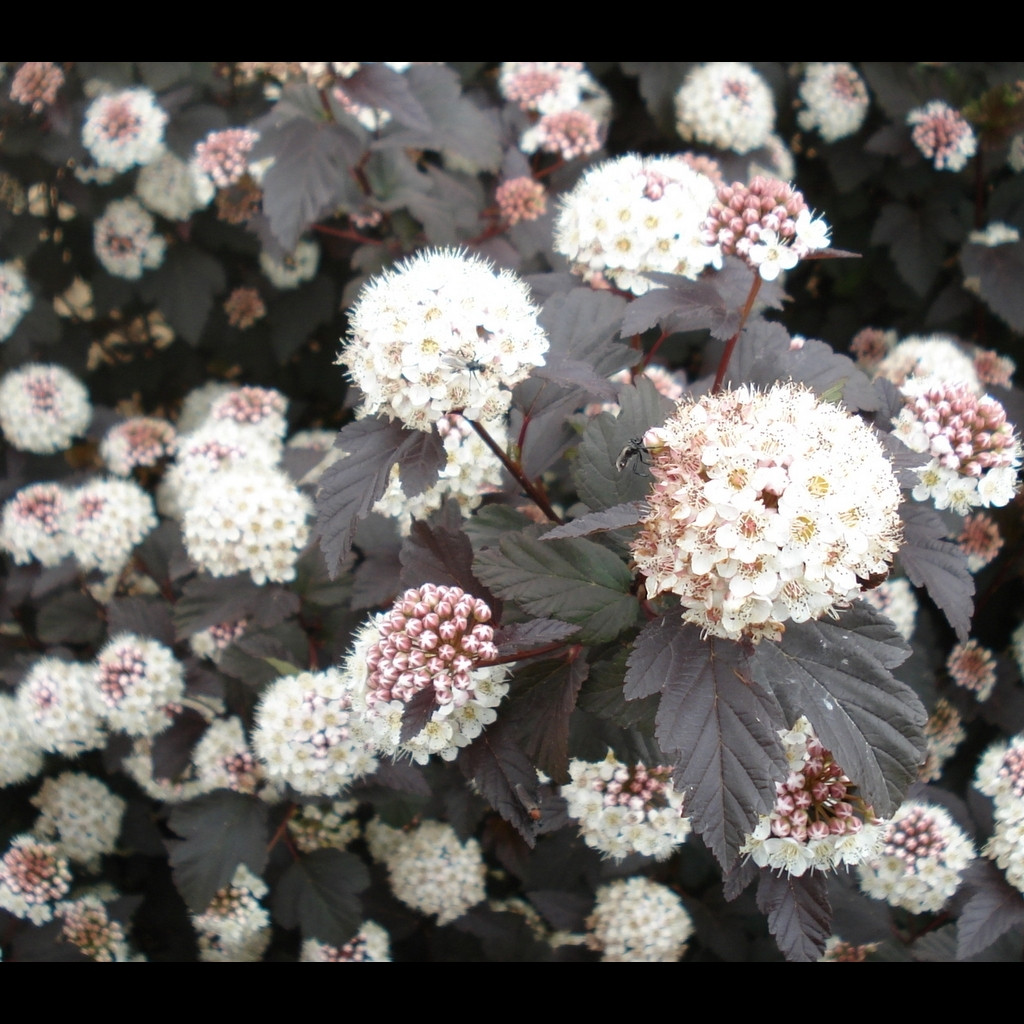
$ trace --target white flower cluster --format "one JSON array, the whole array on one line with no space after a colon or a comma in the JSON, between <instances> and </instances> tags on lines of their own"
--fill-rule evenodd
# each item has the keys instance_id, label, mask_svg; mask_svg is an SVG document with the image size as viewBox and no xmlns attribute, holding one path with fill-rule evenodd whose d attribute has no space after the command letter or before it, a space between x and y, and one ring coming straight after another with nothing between
<instances>
[{"instance_id":1,"label":"white flower cluster","mask_svg":"<svg viewBox=\"0 0 1024 1024\"><path fill-rule=\"evenodd\" d=\"M421 493L412 497L406 496L402 488L398 467L393 467L388 488L374 506L373 511L395 520L402 535L407 536L414 520L424 520L434 511L442 507L446 499L453 498L466 515L479 505L485 494L497 491L502 481L502 464L476 432L461 416L449 414L438 420L436 426L446 453L446 462L436 483ZM503 420L482 424L493 440L504 450L508 440Z\"/></svg>"},{"instance_id":2,"label":"white flower cluster","mask_svg":"<svg viewBox=\"0 0 1024 1024\"><path fill-rule=\"evenodd\" d=\"M67 528L73 554L84 570L98 569L106 574L118 574L125 568L133 550L158 524L151 496L133 481L113 479L100 479L85 484L71 494Z\"/></svg>"},{"instance_id":3,"label":"white flower cluster","mask_svg":"<svg viewBox=\"0 0 1024 1024\"><path fill-rule=\"evenodd\" d=\"M5 341L12 333L33 304L33 297L21 268L16 262L0 262L0 341Z\"/></svg>"},{"instance_id":4,"label":"white flower cluster","mask_svg":"<svg viewBox=\"0 0 1024 1024\"><path fill-rule=\"evenodd\" d=\"M0 547L11 555L17 564L26 564L35 559L45 566L55 566L71 553L70 538L65 530L68 501L68 494L60 485L53 483L38 483L23 488L4 506L0 528Z\"/></svg>"},{"instance_id":5,"label":"white flower cluster","mask_svg":"<svg viewBox=\"0 0 1024 1024\"><path fill-rule=\"evenodd\" d=\"M40 926L53 918L54 904L69 892L72 878L68 861L60 855L56 845L44 842L29 834L22 834L14 837L8 850L0 860L0 908Z\"/></svg>"},{"instance_id":6,"label":"white flower cluster","mask_svg":"<svg viewBox=\"0 0 1024 1024\"><path fill-rule=\"evenodd\" d=\"M0 383L0 428L10 444L17 449L37 454L51 454L68 448L74 438L84 432L93 414L86 387L62 366L50 364L26 364L5 374Z\"/></svg>"},{"instance_id":7,"label":"white flower cluster","mask_svg":"<svg viewBox=\"0 0 1024 1024\"><path fill-rule=\"evenodd\" d=\"M142 168L137 179L135 194L146 208L172 221L185 221L194 213L208 206L216 191L214 186L193 161L187 163L168 151L156 160Z\"/></svg>"},{"instance_id":8,"label":"white flower cluster","mask_svg":"<svg viewBox=\"0 0 1024 1024\"><path fill-rule=\"evenodd\" d=\"M287 430L287 399L280 392L273 389L250 386L244 386L229 391L212 402L204 424L208 427L220 429L223 425L233 425L240 428L236 436L243 437L255 435L264 440L278 451Z\"/></svg>"},{"instance_id":9,"label":"white flower cluster","mask_svg":"<svg viewBox=\"0 0 1024 1024\"><path fill-rule=\"evenodd\" d=\"M86 112L81 141L99 166L123 172L134 166L149 164L164 151L163 136L168 115L159 105L154 94L148 89L139 87L101 95L94 100Z\"/></svg>"},{"instance_id":10,"label":"white flower cluster","mask_svg":"<svg viewBox=\"0 0 1024 1024\"><path fill-rule=\"evenodd\" d=\"M270 797L276 795L277 789L267 786L266 776L260 763L250 748L241 719L235 715L224 719L217 719L211 723L193 750L192 759L200 787L206 792L221 789Z\"/></svg>"},{"instance_id":11,"label":"white flower cluster","mask_svg":"<svg viewBox=\"0 0 1024 1024\"><path fill-rule=\"evenodd\" d=\"M1020 233L1018 229L1002 221L992 221L987 224L985 229L971 231L968 236L968 243L993 248L1007 244L1013 244L1020 241Z\"/></svg>"},{"instance_id":12,"label":"white flower cluster","mask_svg":"<svg viewBox=\"0 0 1024 1024\"><path fill-rule=\"evenodd\" d=\"M571 781L561 787L561 793L567 802L569 815L578 820L581 834L587 845L618 861L634 853L666 860L691 831L691 820L682 814L683 796L671 786L671 768L657 767L649 769L639 763L633 767L622 764L610 749L605 761L592 763L574 759L569 768Z\"/></svg>"},{"instance_id":13,"label":"white flower cluster","mask_svg":"<svg viewBox=\"0 0 1024 1024\"><path fill-rule=\"evenodd\" d=\"M932 378L909 378L900 389L905 405L894 422L894 433L912 450L930 457L930 461L916 470L920 481L911 493L916 501L932 501L939 510L948 509L965 517L972 508L980 506L1004 506L1012 500L1017 488L1017 474L1022 454L1020 440L1000 403L987 395L977 396L967 384L952 384Z\"/></svg>"},{"instance_id":14,"label":"white flower cluster","mask_svg":"<svg viewBox=\"0 0 1024 1024\"><path fill-rule=\"evenodd\" d=\"M549 342L537 321L538 311L530 301L527 286L508 269L497 275L489 262L452 250L427 250L399 264L395 269L375 278L364 287L350 315L350 336L339 357L364 395L360 416L381 412L413 429L426 430L446 413L463 410L473 419L494 420L504 415L511 401L508 389L527 377L532 367L543 364Z\"/></svg>"},{"instance_id":15,"label":"white flower cluster","mask_svg":"<svg viewBox=\"0 0 1024 1024\"><path fill-rule=\"evenodd\" d=\"M451 825L428 819L411 831L393 829L374 818L366 827L366 836L372 857L386 865L393 893L404 904L425 915L437 915L438 925L450 924L485 898L485 868L479 843L473 837L461 842Z\"/></svg>"},{"instance_id":16,"label":"white flower cluster","mask_svg":"<svg viewBox=\"0 0 1024 1024\"><path fill-rule=\"evenodd\" d=\"M124 800L110 791L104 783L93 777L77 772L63 772L59 777L46 779L32 802L41 812L32 830L37 837L57 843L61 855L94 871L98 870L101 857L115 850L126 805Z\"/></svg>"},{"instance_id":17,"label":"white flower cluster","mask_svg":"<svg viewBox=\"0 0 1024 1024\"><path fill-rule=\"evenodd\" d=\"M310 939L303 942L299 962L391 962L390 938L386 930L370 919L362 923L356 935L343 946L337 947Z\"/></svg>"},{"instance_id":18,"label":"white flower cluster","mask_svg":"<svg viewBox=\"0 0 1024 1024\"><path fill-rule=\"evenodd\" d=\"M694 280L708 266L721 266L721 255L717 246L704 243L702 224L715 197L715 184L680 157L645 157L627 155L589 169L563 201L555 226L555 249L569 260L574 271L588 281L604 281L639 296L655 286L645 275L651 272L678 274Z\"/></svg>"},{"instance_id":19,"label":"white flower cluster","mask_svg":"<svg viewBox=\"0 0 1024 1024\"><path fill-rule=\"evenodd\" d=\"M300 239L292 252L279 257L272 255L266 251L260 252L260 266L264 273L275 287L284 290L297 288L300 284L313 278L318 270L320 255L320 248L316 241L308 239Z\"/></svg>"},{"instance_id":20,"label":"white flower cluster","mask_svg":"<svg viewBox=\"0 0 1024 1024\"><path fill-rule=\"evenodd\" d=\"M455 587L427 585L403 593L388 613L375 616L359 630L342 668L353 701L373 727L375 744L380 752L393 757L407 755L424 765L433 754L450 761L498 717L496 709L508 691L507 667L488 665L497 655L488 605ZM421 701L421 693L433 692L429 715L420 731L402 741L401 734L408 703Z\"/></svg>"},{"instance_id":21,"label":"white flower cluster","mask_svg":"<svg viewBox=\"0 0 1024 1024\"><path fill-rule=\"evenodd\" d=\"M1024 894L1024 734L1019 734L1008 741L998 742L988 748L978 764L974 785L982 793L994 799L994 830L983 851L984 855L994 860L1005 872L1008 881Z\"/></svg>"},{"instance_id":22,"label":"white flower cluster","mask_svg":"<svg viewBox=\"0 0 1024 1024\"><path fill-rule=\"evenodd\" d=\"M4 751L0 762L0 788L20 783L38 774L43 766L43 755L41 746L34 740L25 724L23 708L12 694L0 693L0 750Z\"/></svg>"},{"instance_id":23,"label":"white flower cluster","mask_svg":"<svg viewBox=\"0 0 1024 1024\"><path fill-rule=\"evenodd\" d=\"M779 732L788 763L789 774L785 781L776 783L776 801L770 814L760 816L758 825L739 850L740 854L750 856L759 867L767 867L796 877L813 870L829 871L841 865L854 865L877 857L881 849L885 826L854 792L855 787L818 739L806 717L801 717L791 730Z\"/></svg>"},{"instance_id":24,"label":"white flower cluster","mask_svg":"<svg viewBox=\"0 0 1024 1024\"><path fill-rule=\"evenodd\" d=\"M958 890L963 872L975 857L974 845L943 808L918 801L909 801L900 806L886 829L880 856L859 865L860 887L868 895L915 914L940 911Z\"/></svg>"},{"instance_id":25,"label":"white flower cluster","mask_svg":"<svg viewBox=\"0 0 1024 1024\"><path fill-rule=\"evenodd\" d=\"M797 115L800 127L808 131L816 129L825 141L831 143L855 133L864 122L870 103L867 90L862 78L850 64L845 62L812 62L807 65L804 78L799 88L799 96L804 105Z\"/></svg>"},{"instance_id":26,"label":"white flower cluster","mask_svg":"<svg viewBox=\"0 0 1024 1024\"><path fill-rule=\"evenodd\" d=\"M163 514L180 519L194 502L203 495L215 478L230 470L251 468L274 469L278 466L282 449L280 443L255 427L243 426L231 421L206 419L189 433L178 438L174 463L168 466L157 492L158 506Z\"/></svg>"},{"instance_id":27,"label":"white flower cluster","mask_svg":"<svg viewBox=\"0 0 1024 1024\"><path fill-rule=\"evenodd\" d=\"M258 962L271 941L270 915L259 901L268 891L268 886L242 863L237 869L231 883L217 892L207 909L201 914L193 916L193 925L198 935L200 959L204 962Z\"/></svg>"},{"instance_id":28,"label":"white flower cluster","mask_svg":"<svg viewBox=\"0 0 1024 1024\"><path fill-rule=\"evenodd\" d=\"M900 540L899 487L884 449L866 424L797 384L782 384L762 393L746 387L681 403L663 427L650 430L644 439L655 484L647 499L649 510L631 547L638 569L645 575L648 598L667 591L680 596L685 620L699 625L704 632L732 639L778 637L785 621L815 620L861 595L860 579L886 574Z\"/></svg>"},{"instance_id":29,"label":"white flower cluster","mask_svg":"<svg viewBox=\"0 0 1024 1024\"><path fill-rule=\"evenodd\" d=\"M96 659L95 683L99 690L104 717L110 729L122 731L131 736L154 736L170 725L170 713L184 695L184 667L169 648L155 640L129 633L122 633L112 638L101 650Z\"/></svg>"},{"instance_id":30,"label":"white flower cluster","mask_svg":"<svg viewBox=\"0 0 1024 1024\"><path fill-rule=\"evenodd\" d=\"M774 129L775 107L771 91L764 79L748 64L736 62L710 62L690 71L675 97L677 129L684 140L694 140L722 149L744 154L766 145Z\"/></svg>"},{"instance_id":31,"label":"white flower cluster","mask_svg":"<svg viewBox=\"0 0 1024 1024\"><path fill-rule=\"evenodd\" d=\"M256 584L287 581L295 578L295 563L308 538L312 503L282 471L264 466L247 464L211 475L205 486L194 495L184 514L183 529L185 545L190 557L203 570L214 576L228 576L248 572Z\"/></svg>"},{"instance_id":32,"label":"white flower cluster","mask_svg":"<svg viewBox=\"0 0 1024 1024\"><path fill-rule=\"evenodd\" d=\"M342 673L333 668L319 673L308 672L280 678L265 691L257 711L253 745L271 779L284 784L307 796L330 796L340 792L356 779L374 771L377 763L373 753L373 730L360 712L353 709L353 701Z\"/></svg>"},{"instance_id":33,"label":"white flower cluster","mask_svg":"<svg viewBox=\"0 0 1024 1024\"><path fill-rule=\"evenodd\" d=\"M35 662L20 683L16 695L18 708L28 739L40 749L75 756L103 745L105 735L102 723L102 710L98 691L94 684L92 668L88 665L63 661L55 657L43 657Z\"/></svg>"},{"instance_id":34,"label":"white flower cluster","mask_svg":"<svg viewBox=\"0 0 1024 1024\"><path fill-rule=\"evenodd\" d=\"M300 805L288 820L288 832L300 852L308 853L327 848L343 849L360 836L361 828L355 815L359 805L356 800L335 800L324 807L313 804Z\"/></svg>"},{"instance_id":35,"label":"white flower cluster","mask_svg":"<svg viewBox=\"0 0 1024 1024\"><path fill-rule=\"evenodd\" d=\"M164 260L166 243L163 237L155 233L155 223L152 216L133 198L113 200L94 224L94 250L103 267L113 276L130 280L139 280L145 270L158 268Z\"/></svg>"},{"instance_id":36,"label":"white flower cluster","mask_svg":"<svg viewBox=\"0 0 1024 1024\"><path fill-rule=\"evenodd\" d=\"M694 929L692 918L677 895L666 886L639 876L607 883L598 890L594 910L587 920L588 945L602 952L602 962L640 962L644 963L677 962L683 955Z\"/></svg>"},{"instance_id":37,"label":"white flower cluster","mask_svg":"<svg viewBox=\"0 0 1024 1024\"><path fill-rule=\"evenodd\" d=\"M909 641L914 632L919 605L911 584L904 576L885 580L875 588L864 590L860 596L867 603L891 619L902 636Z\"/></svg>"},{"instance_id":38,"label":"white flower cluster","mask_svg":"<svg viewBox=\"0 0 1024 1024\"><path fill-rule=\"evenodd\" d=\"M134 417L112 427L103 438L100 447L100 455L110 471L119 476L129 476L136 467L149 467L157 465L160 460L171 454L174 448L176 436L173 426L166 420L150 417Z\"/></svg>"},{"instance_id":39,"label":"white flower cluster","mask_svg":"<svg viewBox=\"0 0 1024 1024\"><path fill-rule=\"evenodd\" d=\"M911 335L894 345L874 369L874 376L883 377L898 385L903 385L909 377L924 378L935 378L951 384L965 384L976 394L982 394L984 389L978 376L972 356L950 335L936 334L927 336Z\"/></svg>"}]
</instances>

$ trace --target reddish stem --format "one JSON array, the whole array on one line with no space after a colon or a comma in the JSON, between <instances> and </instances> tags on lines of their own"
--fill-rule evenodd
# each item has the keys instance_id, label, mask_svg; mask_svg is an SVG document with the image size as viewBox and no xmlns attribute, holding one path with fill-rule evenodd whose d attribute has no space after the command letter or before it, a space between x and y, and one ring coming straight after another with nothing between
<instances>
[{"instance_id":1,"label":"reddish stem","mask_svg":"<svg viewBox=\"0 0 1024 1024\"><path fill-rule=\"evenodd\" d=\"M463 415L463 419L470 424L484 442L502 463L506 470L522 487L531 499L551 521L561 525L564 521L554 511L542 489L529 480L518 462L513 462L502 448L494 440L483 425Z\"/></svg>"},{"instance_id":2,"label":"reddish stem","mask_svg":"<svg viewBox=\"0 0 1024 1024\"><path fill-rule=\"evenodd\" d=\"M720 393L732 353L743 329L761 285L761 278L758 272L754 271L753 281L744 306L741 312L739 324L736 332L728 341L722 356L711 392L713 394Z\"/></svg>"}]
</instances>

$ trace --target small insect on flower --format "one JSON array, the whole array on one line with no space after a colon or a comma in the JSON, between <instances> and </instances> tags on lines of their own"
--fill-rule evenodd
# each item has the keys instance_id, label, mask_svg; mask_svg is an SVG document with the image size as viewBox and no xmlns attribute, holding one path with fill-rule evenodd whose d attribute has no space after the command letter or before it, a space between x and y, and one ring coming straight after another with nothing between
<instances>
[{"instance_id":1,"label":"small insect on flower","mask_svg":"<svg viewBox=\"0 0 1024 1024\"><path fill-rule=\"evenodd\" d=\"M634 473L641 475L636 465L650 465L650 454L643 441L643 437L633 437L628 440L627 444L623 446L615 462L616 469L620 474L628 465L632 464Z\"/></svg>"}]
</instances>

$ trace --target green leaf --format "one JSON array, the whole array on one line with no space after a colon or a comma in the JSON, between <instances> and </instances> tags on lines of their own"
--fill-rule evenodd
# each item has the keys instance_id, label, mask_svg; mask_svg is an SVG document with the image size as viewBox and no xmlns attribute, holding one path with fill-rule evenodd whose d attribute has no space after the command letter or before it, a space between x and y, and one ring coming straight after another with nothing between
<instances>
[{"instance_id":1,"label":"green leaf","mask_svg":"<svg viewBox=\"0 0 1024 1024\"><path fill-rule=\"evenodd\" d=\"M369 885L369 875L363 863L352 854L336 849L324 849L302 856L289 867L277 884L272 899L272 908L276 919L286 928L301 928L302 937L337 946L345 945L356 934L363 919L361 902L358 894Z\"/></svg>"},{"instance_id":2,"label":"green leaf","mask_svg":"<svg viewBox=\"0 0 1024 1024\"><path fill-rule=\"evenodd\" d=\"M498 596L511 600L533 616L558 618L581 626L580 642L587 643L613 639L635 622L639 604L631 592L632 575L621 559L595 542L584 539L545 541L526 535L512 535L501 538L499 550L488 549L478 554L474 562L474 572Z\"/></svg>"},{"instance_id":3,"label":"green leaf","mask_svg":"<svg viewBox=\"0 0 1024 1024\"><path fill-rule=\"evenodd\" d=\"M230 884L239 865L244 864L257 875L261 875L266 863L269 834L267 805L256 797L222 790L195 799L174 808L169 819L170 828L184 839L170 843L170 861L176 887L194 914L204 912L218 890Z\"/></svg>"}]
</instances>

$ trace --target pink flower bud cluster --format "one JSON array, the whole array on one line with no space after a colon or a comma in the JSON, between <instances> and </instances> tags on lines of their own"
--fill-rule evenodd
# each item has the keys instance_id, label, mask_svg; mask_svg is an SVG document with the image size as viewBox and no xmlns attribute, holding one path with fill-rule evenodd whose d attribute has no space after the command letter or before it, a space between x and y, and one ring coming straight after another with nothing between
<instances>
[{"instance_id":1,"label":"pink flower bud cluster","mask_svg":"<svg viewBox=\"0 0 1024 1024\"><path fill-rule=\"evenodd\" d=\"M473 669L498 657L490 624L491 611L486 602L466 594L460 588L426 584L420 588L408 590L379 624L380 640L366 653L369 672L367 700L369 706L394 700L407 702L424 689L432 688L438 705L454 704L457 708L467 703L474 694Z\"/></svg>"},{"instance_id":2,"label":"pink flower bud cluster","mask_svg":"<svg viewBox=\"0 0 1024 1024\"><path fill-rule=\"evenodd\" d=\"M41 842L28 833L14 837L8 850L0 860L0 907L19 917L40 925L52 919L54 904L69 892L72 878L67 859L59 855L56 844Z\"/></svg>"},{"instance_id":3,"label":"pink flower bud cluster","mask_svg":"<svg viewBox=\"0 0 1024 1024\"><path fill-rule=\"evenodd\" d=\"M281 393L275 390L253 386L244 386L227 394L213 404L210 411L210 420L219 421L229 420L240 425L258 427L270 438L282 439L287 429L285 417L288 402Z\"/></svg>"},{"instance_id":4,"label":"pink flower bud cluster","mask_svg":"<svg viewBox=\"0 0 1024 1024\"><path fill-rule=\"evenodd\" d=\"M1017 473L1021 458L1020 441L999 402L987 395L977 396L967 384L944 382L935 378L911 378L900 388L906 402L895 423L895 433L914 451L929 455L932 460L919 470L920 482L913 492L914 499L922 501L932 498L940 509L948 507L965 516L970 507L981 505L1005 506L1015 494Z\"/></svg>"},{"instance_id":5,"label":"pink flower bud cluster","mask_svg":"<svg viewBox=\"0 0 1024 1024\"><path fill-rule=\"evenodd\" d=\"M968 641L956 644L947 659L946 666L952 680L957 685L974 693L978 701L986 701L991 694L996 682L996 662L992 652L979 644L976 640L972 639Z\"/></svg>"},{"instance_id":6,"label":"pink flower bud cluster","mask_svg":"<svg viewBox=\"0 0 1024 1024\"><path fill-rule=\"evenodd\" d=\"M128 476L135 467L156 466L159 461L172 453L176 439L174 427L166 420L149 417L134 417L110 429L101 444L100 454L110 470L120 476Z\"/></svg>"},{"instance_id":7,"label":"pink flower bud cluster","mask_svg":"<svg viewBox=\"0 0 1024 1024\"><path fill-rule=\"evenodd\" d=\"M770 280L777 276L778 268L773 273L764 266L781 260L780 269L789 269L809 253L829 246L828 229L823 220L812 218L802 194L787 183L777 179L757 176L747 186L740 182L718 187L717 195L702 226L704 243L710 246L719 245L724 255L737 255Z\"/></svg>"},{"instance_id":8,"label":"pink flower bud cluster","mask_svg":"<svg viewBox=\"0 0 1024 1024\"><path fill-rule=\"evenodd\" d=\"M11 81L10 94L11 98L22 105L31 107L33 113L37 114L55 102L58 91L66 79L59 64L47 61L25 62L18 70Z\"/></svg>"},{"instance_id":9,"label":"pink flower bud cluster","mask_svg":"<svg viewBox=\"0 0 1024 1024\"><path fill-rule=\"evenodd\" d=\"M965 517L962 530L957 539L959 546L968 559L968 567L971 572L977 572L995 560L1004 543L997 523L986 513L980 512Z\"/></svg>"},{"instance_id":10,"label":"pink flower bud cluster","mask_svg":"<svg viewBox=\"0 0 1024 1024\"><path fill-rule=\"evenodd\" d=\"M350 940L340 947L318 942L314 939L304 940L300 956L300 962L391 962L389 934L381 926L372 921L365 921L361 926L359 932Z\"/></svg>"},{"instance_id":11,"label":"pink flower bud cluster","mask_svg":"<svg viewBox=\"0 0 1024 1024\"><path fill-rule=\"evenodd\" d=\"M608 94L585 69L582 62L505 62L499 76L499 87L503 96L528 114L530 123L521 136L520 149L527 154L542 151L557 154L565 160L575 159L596 152L602 146L609 118L611 104Z\"/></svg>"},{"instance_id":12,"label":"pink flower bud cluster","mask_svg":"<svg viewBox=\"0 0 1024 1024\"><path fill-rule=\"evenodd\" d=\"M943 808L911 800L901 806L887 828L880 856L859 867L861 889L870 896L914 913L938 912L958 890L963 872L976 855L972 843Z\"/></svg>"},{"instance_id":13,"label":"pink flower bud cluster","mask_svg":"<svg viewBox=\"0 0 1024 1024\"><path fill-rule=\"evenodd\" d=\"M912 126L912 139L918 150L933 163L937 170L960 171L977 150L977 139L970 125L959 112L942 101L936 100L907 113L907 124Z\"/></svg>"},{"instance_id":14,"label":"pink flower bud cluster","mask_svg":"<svg viewBox=\"0 0 1024 1024\"><path fill-rule=\"evenodd\" d=\"M217 187L226 188L240 180L248 168L249 153L259 138L258 133L248 129L229 129L209 133L203 141L197 144L195 154L198 167L209 176Z\"/></svg>"},{"instance_id":15,"label":"pink flower bud cluster","mask_svg":"<svg viewBox=\"0 0 1024 1024\"><path fill-rule=\"evenodd\" d=\"M882 824L873 811L856 792L856 787L817 737L806 718L801 718L792 731L780 733L789 763L789 774L785 780L777 783L774 807L769 815L762 815L757 828L739 852L750 855L758 866L783 870L796 877L810 870L830 870L841 864L855 864L877 855L882 835Z\"/></svg>"},{"instance_id":16,"label":"pink flower bud cluster","mask_svg":"<svg viewBox=\"0 0 1024 1024\"><path fill-rule=\"evenodd\" d=\"M98 962L129 962L133 959L123 927L118 921L111 919L102 900L94 895L86 895L72 901L63 901L56 906L56 914L62 921L61 938L75 946L85 955Z\"/></svg>"},{"instance_id":17,"label":"pink flower bud cluster","mask_svg":"<svg viewBox=\"0 0 1024 1024\"><path fill-rule=\"evenodd\" d=\"M497 187L495 197L502 220L511 227L522 221L534 221L545 213L547 208L546 195L543 185L529 177L523 176L506 180Z\"/></svg>"}]
</instances>

